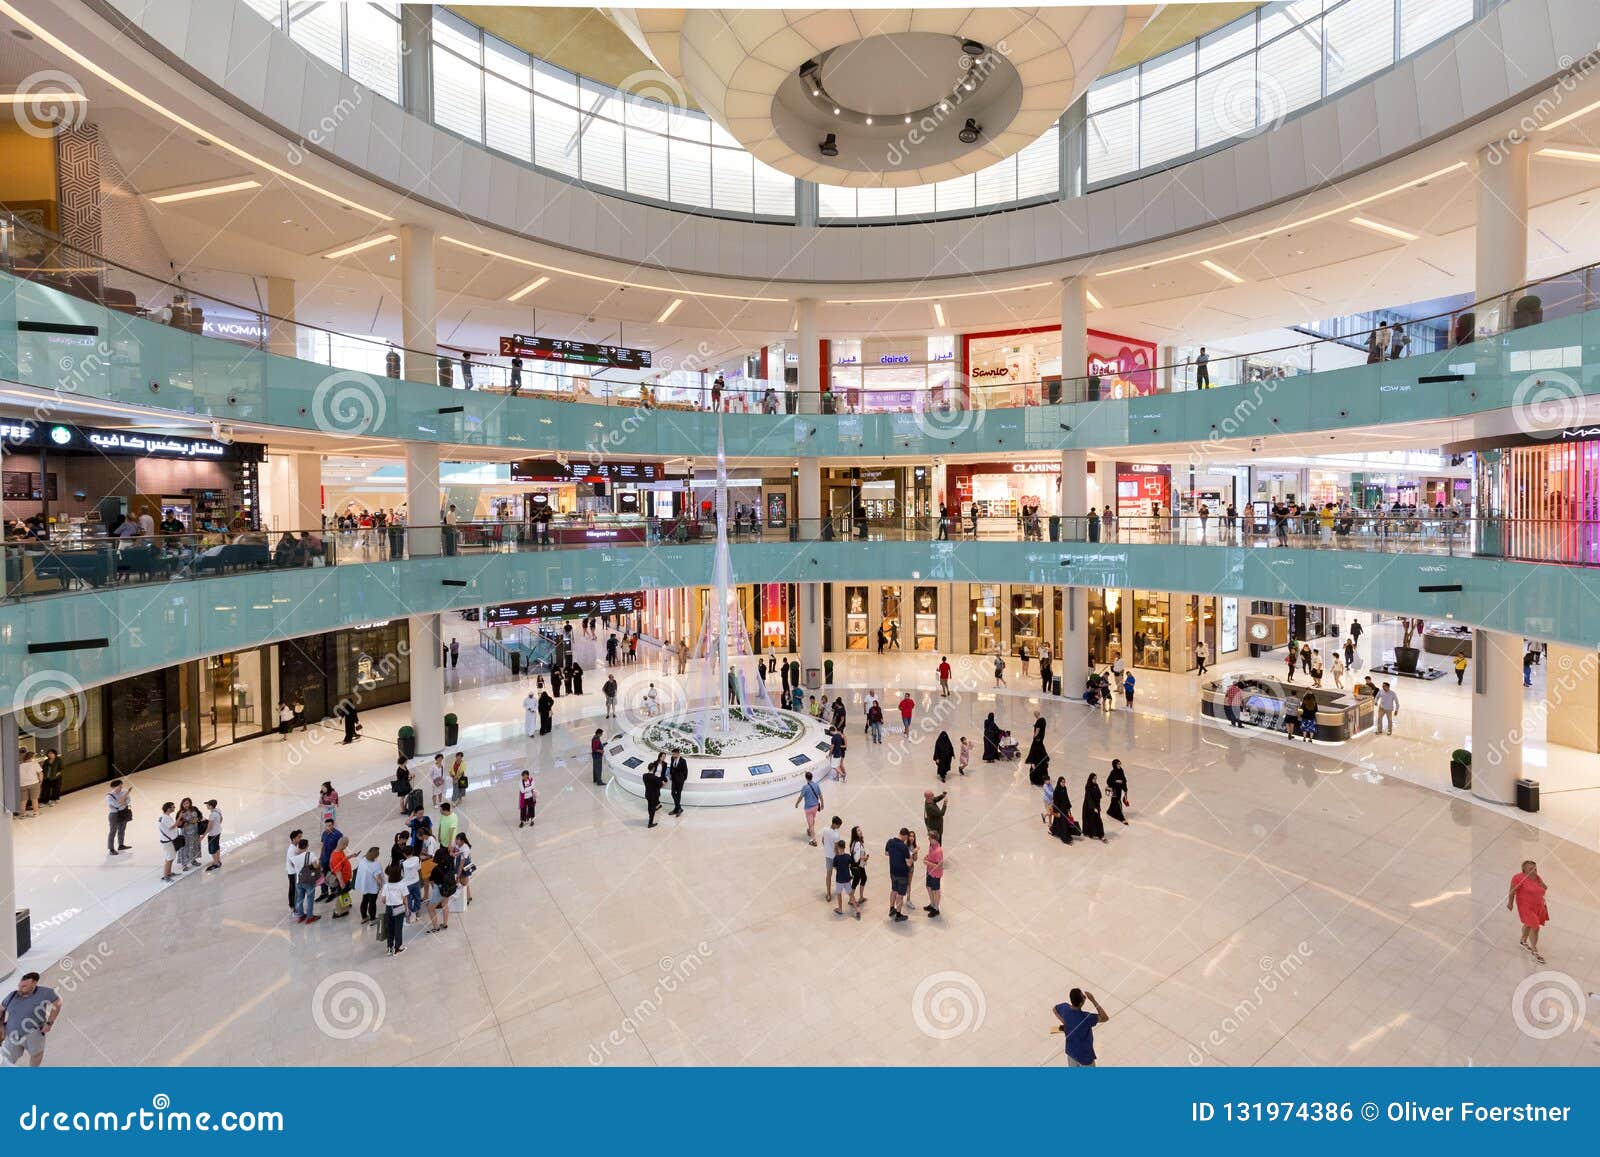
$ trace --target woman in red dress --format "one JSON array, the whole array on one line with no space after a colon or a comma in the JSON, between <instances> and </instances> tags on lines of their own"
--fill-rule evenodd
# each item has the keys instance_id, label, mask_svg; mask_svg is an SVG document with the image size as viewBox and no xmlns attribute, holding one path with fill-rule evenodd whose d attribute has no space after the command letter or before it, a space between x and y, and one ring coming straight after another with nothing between
<instances>
[{"instance_id":1,"label":"woman in red dress","mask_svg":"<svg viewBox=\"0 0 1600 1157\"><path fill-rule=\"evenodd\" d=\"M1538 873L1536 863L1530 860L1522 863L1520 872L1513 877L1510 884L1507 906L1508 911L1515 907L1522 926L1521 945L1530 951L1536 961L1542 964L1546 960L1538 951L1539 931L1549 918L1545 898L1547 886Z\"/></svg>"}]
</instances>

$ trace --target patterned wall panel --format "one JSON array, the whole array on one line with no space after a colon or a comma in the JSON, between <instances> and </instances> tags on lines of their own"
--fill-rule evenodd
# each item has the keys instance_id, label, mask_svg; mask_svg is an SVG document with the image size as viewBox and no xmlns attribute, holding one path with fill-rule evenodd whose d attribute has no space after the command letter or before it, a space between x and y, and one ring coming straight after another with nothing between
<instances>
[{"instance_id":1,"label":"patterned wall panel","mask_svg":"<svg viewBox=\"0 0 1600 1157\"><path fill-rule=\"evenodd\" d=\"M68 119L56 133L60 233L65 242L85 252L99 254L102 250L101 193L101 144L98 126L91 123L75 124Z\"/></svg>"}]
</instances>

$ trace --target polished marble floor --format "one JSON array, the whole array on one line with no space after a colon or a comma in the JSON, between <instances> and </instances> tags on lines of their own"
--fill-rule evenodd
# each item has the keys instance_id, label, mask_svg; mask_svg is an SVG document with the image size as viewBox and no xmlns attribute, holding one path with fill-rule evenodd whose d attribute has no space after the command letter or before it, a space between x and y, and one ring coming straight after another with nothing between
<instances>
[{"instance_id":1,"label":"polished marble floor","mask_svg":"<svg viewBox=\"0 0 1600 1157\"><path fill-rule=\"evenodd\" d=\"M1600 1064L1600 845L1594 827L1600 760L1527 744L1546 783L1563 776L1539 817L1483 806L1444 787L1443 754L1461 742L1467 696L1439 683L1407 691L1397 736L1330 747L1291 744L1197 720L1192 677L1143 674L1137 708L1104 716L1067 700L1038 700L1018 674L998 692L984 662L960 659L953 698L932 693L931 656L834 656L852 718L848 783L826 785L826 813L863 826L875 854L864 919L837 918L822 900L822 864L788 802L692 812L647 831L641 800L591 785L586 744L602 708L593 664L581 700L561 699L554 736L528 740L520 727L525 682L513 683L467 647L446 707L459 713L474 784L461 810L479 862L472 906L439 935L411 933L406 954L394 959L354 919L299 926L288 920L282 862L284 832L309 818L316 782L332 776L345 794L339 822L358 847L389 844L398 809L385 788L402 707L366 714L368 736L353 748L266 739L141 774L134 855L106 861L98 792L16 825L19 892L42 926L37 958L68 1002L49 1064L1062 1064L1050 1009L1076 984L1093 990L1113 1017L1096 1035L1103 1064ZM919 829L937 729L974 737L989 710L1021 736L1043 710L1054 767L1080 800L1084 776L1121 756L1131 776L1132 820L1100 843L1057 844L1040 827L1038 796L1019 764L978 764L950 783L943 916L890 924L882 843L901 825ZM211 795L219 796L234 840L223 870L160 886L151 817L171 794ZM1523 858L1537 858L1551 888L1543 967L1519 949L1505 884ZM892 720L881 746L867 744L853 700L882 685L917 687L918 719L909 740ZM527 766L541 785L538 823L518 829L514 782ZM652 656L624 673L624 701L640 680L671 678Z\"/></svg>"}]
</instances>

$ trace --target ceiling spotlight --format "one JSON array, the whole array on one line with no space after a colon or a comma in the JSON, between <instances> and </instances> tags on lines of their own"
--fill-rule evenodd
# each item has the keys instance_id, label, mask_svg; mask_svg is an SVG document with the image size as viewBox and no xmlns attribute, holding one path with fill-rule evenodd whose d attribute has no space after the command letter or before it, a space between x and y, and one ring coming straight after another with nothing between
<instances>
[{"instance_id":1,"label":"ceiling spotlight","mask_svg":"<svg viewBox=\"0 0 1600 1157\"><path fill-rule=\"evenodd\" d=\"M986 51L985 46L975 40L967 39L962 42L961 50L964 55L975 58L983 55Z\"/></svg>"},{"instance_id":2,"label":"ceiling spotlight","mask_svg":"<svg viewBox=\"0 0 1600 1157\"><path fill-rule=\"evenodd\" d=\"M829 133L819 145L819 152L825 157L837 157L839 152L835 134Z\"/></svg>"},{"instance_id":3,"label":"ceiling spotlight","mask_svg":"<svg viewBox=\"0 0 1600 1157\"><path fill-rule=\"evenodd\" d=\"M981 134L982 130L973 118L968 118L962 128L958 133L958 138L962 143L969 144L977 142Z\"/></svg>"},{"instance_id":4,"label":"ceiling spotlight","mask_svg":"<svg viewBox=\"0 0 1600 1157\"><path fill-rule=\"evenodd\" d=\"M820 88L813 88L812 93L813 97L821 97L821 92Z\"/></svg>"},{"instance_id":5,"label":"ceiling spotlight","mask_svg":"<svg viewBox=\"0 0 1600 1157\"><path fill-rule=\"evenodd\" d=\"M904 123L909 125L912 121L912 117L909 115L904 116Z\"/></svg>"},{"instance_id":6,"label":"ceiling spotlight","mask_svg":"<svg viewBox=\"0 0 1600 1157\"><path fill-rule=\"evenodd\" d=\"M865 119L864 123L869 126L873 123L872 117L868 116Z\"/></svg>"},{"instance_id":7,"label":"ceiling spotlight","mask_svg":"<svg viewBox=\"0 0 1600 1157\"><path fill-rule=\"evenodd\" d=\"M839 116L841 113L841 109L837 106L832 108L832 112L834 116Z\"/></svg>"}]
</instances>

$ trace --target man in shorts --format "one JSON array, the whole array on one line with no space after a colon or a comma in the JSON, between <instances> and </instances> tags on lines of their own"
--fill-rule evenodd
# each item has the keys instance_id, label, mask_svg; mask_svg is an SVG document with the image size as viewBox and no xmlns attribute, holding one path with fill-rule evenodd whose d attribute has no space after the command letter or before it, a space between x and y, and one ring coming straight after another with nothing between
<instances>
[{"instance_id":1,"label":"man in shorts","mask_svg":"<svg viewBox=\"0 0 1600 1157\"><path fill-rule=\"evenodd\" d=\"M823 831L821 844L824 856L825 877L824 898L825 902L834 897L835 867L835 857L840 848L845 842L845 835L842 831L842 818L836 815L831 820L829 827Z\"/></svg>"},{"instance_id":2,"label":"man in shorts","mask_svg":"<svg viewBox=\"0 0 1600 1157\"><path fill-rule=\"evenodd\" d=\"M813 774L808 771L805 775L805 782L797 798L795 806L804 806L808 841L812 847L817 846L815 827L816 816L824 802L820 787L814 781Z\"/></svg>"},{"instance_id":3,"label":"man in shorts","mask_svg":"<svg viewBox=\"0 0 1600 1157\"><path fill-rule=\"evenodd\" d=\"M834 846L836 850L830 864L836 915L845 915L843 903L853 886L852 875L853 861L842 834L839 840ZM854 897L850 896L849 901L852 913L857 921L861 918L860 905Z\"/></svg>"},{"instance_id":4,"label":"man in shorts","mask_svg":"<svg viewBox=\"0 0 1600 1157\"><path fill-rule=\"evenodd\" d=\"M909 919L903 911L906 897L908 893L912 868L912 856L909 843L910 830L902 827L897 836L887 841L885 850L889 865L891 893L890 918L898 923Z\"/></svg>"},{"instance_id":5,"label":"man in shorts","mask_svg":"<svg viewBox=\"0 0 1600 1157\"><path fill-rule=\"evenodd\" d=\"M39 1067L43 1063L47 1036L62 1010L62 1001L55 989L39 985L40 973L28 972L22 976L16 989L0 1000L0 1052L7 1064L18 1065L24 1052L28 1053L30 1066Z\"/></svg>"}]
</instances>

